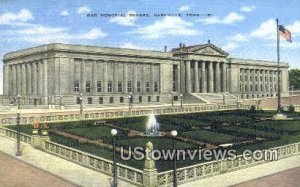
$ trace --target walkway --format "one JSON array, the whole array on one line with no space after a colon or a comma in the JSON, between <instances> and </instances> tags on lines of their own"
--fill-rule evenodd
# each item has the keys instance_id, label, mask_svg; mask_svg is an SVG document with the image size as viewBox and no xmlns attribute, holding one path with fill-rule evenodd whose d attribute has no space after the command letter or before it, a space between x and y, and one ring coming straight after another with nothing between
<instances>
[{"instance_id":1,"label":"walkway","mask_svg":"<svg viewBox=\"0 0 300 187\"><path fill-rule=\"evenodd\" d=\"M104 186L102 187L107 187L111 186L112 177L79 165L58 157L41 151L34 148L27 144L22 144L22 150L23 156L19 157L15 157L16 148L16 144L15 140L9 139L0 135L0 152L3 152L30 165L36 166L38 168L54 174L63 178L67 181L69 181L78 186L95 187ZM132 185L123 181L118 180L119 184L119 187L128 187ZM9 177L9 174L3 174L5 175L0 175L2 179L3 176ZM44 186L43 184L39 186ZM1 185L1 179L0 182Z\"/></svg>"},{"instance_id":2,"label":"walkway","mask_svg":"<svg viewBox=\"0 0 300 187\"><path fill-rule=\"evenodd\" d=\"M16 187L20 186L25 187L42 187L40 186L47 187L74 187L77 185L74 185L54 175L25 163L8 155L1 152L0 153L0 182L1 186L10 187Z\"/></svg>"}]
</instances>

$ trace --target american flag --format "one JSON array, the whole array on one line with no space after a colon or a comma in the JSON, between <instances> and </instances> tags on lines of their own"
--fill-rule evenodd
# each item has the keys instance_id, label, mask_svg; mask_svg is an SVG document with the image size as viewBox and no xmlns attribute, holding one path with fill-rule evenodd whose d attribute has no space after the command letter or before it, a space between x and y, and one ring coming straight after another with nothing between
<instances>
[{"instance_id":1,"label":"american flag","mask_svg":"<svg viewBox=\"0 0 300 187\"><path fill-rule=\"evenodd\" d=\"M280 35L286 39L287 41L292 43L291 32L287 29L283 28L285 27L281 25L279 25L279 29Z\"/></svg>"}]
</instances>

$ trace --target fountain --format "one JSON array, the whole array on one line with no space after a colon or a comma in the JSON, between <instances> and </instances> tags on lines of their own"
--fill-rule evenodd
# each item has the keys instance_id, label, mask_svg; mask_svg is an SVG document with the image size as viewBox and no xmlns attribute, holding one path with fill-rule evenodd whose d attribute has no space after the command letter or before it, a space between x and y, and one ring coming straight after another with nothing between
<instances>
[{"instance_id":1,"label":"fountain","mask_svg":"<svg viewBox=\"0 0 300 187\"><path fill-rule=\"evenodd\" d=\"M155 116L153 112L151 112L148 118L148 120L146 124L146 133L142 134L145 136L162 136L162 134L163 133L159 132L159 124L156 120Z\"/></svg>"}]
</instances>

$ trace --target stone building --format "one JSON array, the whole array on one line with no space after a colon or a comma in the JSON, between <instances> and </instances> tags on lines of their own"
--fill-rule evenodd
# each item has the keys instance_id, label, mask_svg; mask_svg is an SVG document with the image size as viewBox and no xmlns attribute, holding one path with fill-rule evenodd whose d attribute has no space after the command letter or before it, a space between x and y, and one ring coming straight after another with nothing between
<instances>
[{"instance_id":1,"label":"stone building","mask_svg":"<svg viewBox=\"0 0 300 187\"><path fill-rule=\"evenodd\" d=\"M182 46L167 52L91 46L61 44L55 43L22 50L6 54L3 59L4 91L3 98L4 104L15 104L17 94L21 96L21 105L74 105L79 103L80 94L83 94L83 104L94 106L128 104L128 102L149 104L158 102L162 103L181 100L185 102L212 102L222 98L235 101L237 95L242 98L265 97L276 97L277 63L273 62L230 58L227 53L209 42L207 44L190 46ZM288 91L288 63L280 63L282 92L285 95Z\"/></svg>"}]
</instances>

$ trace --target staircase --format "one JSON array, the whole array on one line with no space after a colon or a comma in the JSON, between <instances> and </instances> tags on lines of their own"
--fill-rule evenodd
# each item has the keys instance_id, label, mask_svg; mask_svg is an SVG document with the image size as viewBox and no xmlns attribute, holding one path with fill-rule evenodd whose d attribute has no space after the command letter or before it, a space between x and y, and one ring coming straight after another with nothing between
<instances>
[{"instance_id":1,"label":"staircase","mask_svg":"<svg viewBox=\"0 0 300 187\"><path fill-rule=\"evenodd\" d=\"M231 103L236 103L237 101L237 97L227 92L223 92L225 93L192 93L192 95L193 95L201 100L206 102L206 103L223 104L224 102L224 98L226 104Z\"/></svg>"}]
</instances>

